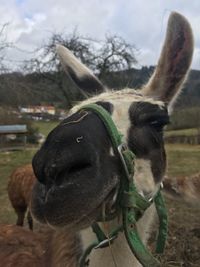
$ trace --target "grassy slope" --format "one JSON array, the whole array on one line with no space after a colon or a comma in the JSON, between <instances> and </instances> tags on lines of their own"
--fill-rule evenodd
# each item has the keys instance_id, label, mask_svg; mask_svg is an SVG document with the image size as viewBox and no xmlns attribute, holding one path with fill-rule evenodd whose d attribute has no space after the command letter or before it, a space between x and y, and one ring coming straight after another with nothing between
<instances>
[{"instance_id":1,"label":"grassy slope","mask_svg":"<svg viewBox=\"0 0 200 267\"><path fill-rule=\"evenodd\" d=\"M181 136L183 135L188 136L193 135L197 135L198 131L197 132L197 128L190 128L192 129L187 129L175 130L165 131L165 136Z\"/></svg>"},{"instance_id":2,"label":"grassy slope","mask_svg":"<svg viewBox=\"0 0 200 267\"><path fill-rule=\"evenodd\" d=\"M180 144L167 144L166 147L168 158L168 174L171 175L189 175L200 171L200 145L196 145L196 146L192 145Z\"/></svg>"},{"instance_id":3,"label":"grassy slope","mask_svg":"<svg viewBox=\"0 0 200 267\"><path fill-rule=\"evenodd\" d=\"M44 134L46 137L50 131L59 124L59 122L53 121L46 122L44 121L34 121L33 124L34 127L38 128L40 133Z\"/></svg>"}]
</instances>

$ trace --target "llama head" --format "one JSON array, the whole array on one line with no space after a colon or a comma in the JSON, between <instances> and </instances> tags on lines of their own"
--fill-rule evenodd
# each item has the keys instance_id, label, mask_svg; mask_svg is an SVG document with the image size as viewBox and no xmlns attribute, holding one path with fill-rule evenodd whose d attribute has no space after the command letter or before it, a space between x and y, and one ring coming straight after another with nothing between
<instances>
[{"instance_id":1,"label":"llama head","mask_svg":"<svg viewBox=\"0 0 200 267\"><path fill-rule=\"evenodd\" d=\"M79 229L86 227L98 219L102 211L102 206L109 211L115 210L115 201L120 179L122 172L121 163L117 155L113 151L108 134L101 120L93 112L79 111L82 104L95 103L104 107L111 115L116 124L124 134L125 141L136 156L135 165L135 182L138 189L145 196L153 194L161 181L166 167L166 161L163 138L163 128L168 121L168 110L176 98L186 78L192 57L193 49L193 39L190 25L184 17L176 13L172 13L169 19L166 37L158 64L150 81L142 88L140 92L128 89L117 92L104 91L104 87L98 79L65 48L61 46L58 47L58 53L64 68L73 81L82 89L90 93L94 91L97 95L85 101L72 109L69 116L49 134L45 142L33 158L33 167L38 181L33 191L32 202L32 211L36 219L56 227L72 227Z\"/></svg>"}]
</instances>

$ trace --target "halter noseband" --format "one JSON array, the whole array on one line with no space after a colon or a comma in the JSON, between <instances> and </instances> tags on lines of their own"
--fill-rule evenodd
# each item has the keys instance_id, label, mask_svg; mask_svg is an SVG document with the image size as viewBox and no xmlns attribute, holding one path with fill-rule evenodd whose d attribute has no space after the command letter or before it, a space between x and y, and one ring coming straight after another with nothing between
<instances>
[{"instance_id":1,"label":"halter noseband","mask_svg":"<svg viewBox=\"0 0 200 267\"><path fill-rule=\"evenodd\" d=\"M116 202L119 210L122 214L122 219L123 223L118 228L113 230L109 235L109 238L106 236L96 221L92 226L92 228L98 239L86 249L80 260L80 267L88 266L87 258L94 247L95 248L102 248L106 247L113 242L117 238L119 231L124 232L127 242L131 250L139 262L145 267L161 267L160 262L150 253L141 240L137 230L136 223L143 215L147 208L154 202L156 208L159 220L159 228L157 240L156 251L157 254L163 253L167 234L167 214L163 198L160 189L158 191L152 198L148 200L139 193L134 183L134 162L135 156L122 141L122 136L117 129L109 113L102 107L96 104L91 104L81 107L81 110L93 111L101 120L104 124L110 138L114 152L121 159L122 167L124 173L121 178Z\"/></svg>"}]
</instances>

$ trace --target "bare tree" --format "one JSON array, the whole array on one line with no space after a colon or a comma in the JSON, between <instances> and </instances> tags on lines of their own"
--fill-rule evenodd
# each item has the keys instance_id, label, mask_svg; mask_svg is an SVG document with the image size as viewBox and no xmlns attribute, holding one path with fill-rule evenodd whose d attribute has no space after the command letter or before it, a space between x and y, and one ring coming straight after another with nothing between
<instances>
[{"instance_id":1,"label":"bare tree","mask_svg":"<svg viewBox=\"0 0 200 267\"><path fill-rule=\"evenodd\" d=\"M96 69L100 78L104 76L106 74L112 72L119 71L127 69L129 69L134 66L133 65L137 64L137 60L135 55L137 50L135 46L126 42L122 37L115 35L106 35L105 39L102 43L102 45L98 51L97 50L97 55L95 59L96 60L95 65L96 65Z\"/></svg>"},{"instance_id":2,"label":"bare tree","mask_svg":"<svg viewBox=\"0 0 200 267\"><path fill-rule=\"evenodd\" d=\"M93 55L90 42L79 35L75 29L72 34L67 35L63 34L57 34L53 33L49 40L39 48L35 51L36 57L30 60L25 63L25 71L30 73L31 72L35 72L39 73L48 81L52 82L62 93L66 101L66 105L70 108L73 104L74 99L80 99L82 98L79 91L74 88L75 87L71 80L66 77L66 74L63 73L60 63L56 55L55 49L57 44L61 44L68 48L86 65L90 65L91 59Z\"/></svg>"},{"instance_id":3,"label":"bare tree","mask_svg":"<svg viewBox=\"0 0 200 267\"><path fill-rule=\"evenodd\" d=\"M8 88L11 88L11 83L12 83L8 76L11 70L10 71L10 66L8 65L7 56L7 49L11 47L12 45L12 43L8 42L7 33L9 23L5 23L1 25L0 26L0 91L1 95L0 104L1 104L9 98L8 93Z\"/></svg>"},{"instance_id":4,"label":"bare tree","mask_svg":"<svg viewBox=\"0 0 200 267\"><path fill-rule=\"evenodd\" d=\"M95 72L101 79L106 74L113 71L117 71L131 68L137 61L135 55L136 50L134 46L128 43L121 37L115 35L106 36L104 41L95 40L88 37L81 36L75 29L71 34L67 35L63 34L53 33L46 43L36 50L36 57L30 61L26 62L25 67L26 71L31 72L38 72L46 79L51 81L61 91L66 101L66 105L70 108L75 100L79 100L83 98L83 92L81 93L62 71L61 66L57 58L55 51L56 44L62 44L73 52L75 56L79 58L82 62Z\"/></svg>"},{"instance_id":5,"label":"bare tree","mask_svg":"<svg viewBox=\"0 0 200 267\"><path fill-rule=\"evenodd\" d=\"M6 32L7 26L10 24L6 23L2 25L0 25L0 73L3 73L8 72L8 68L5 64L4 62L6 55L6 49L11 46L11 42L10 44L7 40L7 37Z\"/></svg>"}]
</instances>

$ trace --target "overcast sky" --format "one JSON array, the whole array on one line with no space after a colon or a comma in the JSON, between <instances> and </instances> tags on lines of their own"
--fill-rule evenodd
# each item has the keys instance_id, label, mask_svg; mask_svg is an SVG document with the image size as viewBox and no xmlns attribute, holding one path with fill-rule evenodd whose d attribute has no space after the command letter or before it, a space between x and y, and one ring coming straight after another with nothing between
<instances>
[{"instance_id":1,"label":"overcast sky","mask_svg":"<svg viewBox=\"0 0 200 267\"><path fill-rule=\"evenodd\" d=\"M81 34L96 38L102 39L106 33L110 33L119 35L129 42L135 45L139 49L138 60L140 64L137 66L144 65L156 65L165 34L167 20L171 11L176 11L186 16L190 22L193 29L195 40L195 52L192 65L193 69L200 69L200 0L109 0L15 0L0 0L0 24L9 23L7 30L7 39L15 43L19 50L12 50L7 51L7 57L12 59L14 63L28 57L28 54L20 50L32 51L43 43L50 36L52 32L62 32L71 33L76 26Z\"/></svg>"}]
</instances>

